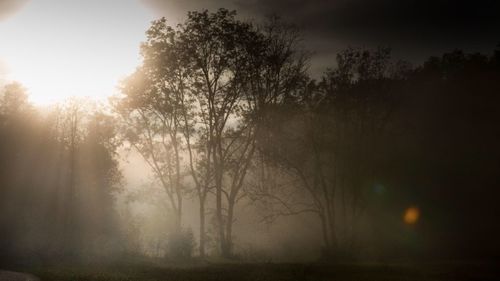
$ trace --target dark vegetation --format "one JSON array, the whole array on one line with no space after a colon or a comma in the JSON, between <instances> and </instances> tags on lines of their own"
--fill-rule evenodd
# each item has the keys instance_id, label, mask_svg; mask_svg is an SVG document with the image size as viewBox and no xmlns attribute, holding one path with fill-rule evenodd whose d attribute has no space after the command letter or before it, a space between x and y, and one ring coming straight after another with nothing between
<instances>
[{"instance_id":1,"label":"dark vegetation","mask_svg":"<svg viewBox=\"0 0 500 281\"><path fill-rule=\"evenodd\" d=\"M163 256L170 260L191 261L194 255L202 265L177 268L151 260L146 264L67 267L42 266L34 272L45 280L162 280L167 277L172 280L470 280L492 280L497 272L487 265L410 265L406 266L358 265L221 264L207 266L202 262L207 256L245 260L236 249L234 228L242 205L254 207L262 223L272 223L289 216L305 216L316 223L320 232L314 240L321 239L322 251L316 255L324 261L460 259L470 260L499 258L498 191L500 160L500 131L498 109L500 102L500 49L489 55L464 53L458 50L428 59L419 67L393 59L388 48L369 49L349 48L339 53L332 67L314 81L308 72L308 52L303 51L298 30L275 18L259 25L238 21L232 11L220 10L216 13L190 12L185 22L176 27L168 26L165 19L154 21L141 48L144 63L120 85L122 94L111 99L111 106L101 107L75 101L47 110L36 109L28 102L25 89L17 82L4 87L0 101L0 260L3 264L42 265L47 262L67 264L145 255L136 244L132 225L124 224L114 205L123 190L123 177L119 169L119 147L126 147L141 155L165 193L171 227ZM196 203L199 222L191 232L183 223L187 201ZM421 220L411 226L401 221L402 210L416 204L421 211Z\"/></svg>"},{"instance_id":2,"label":"dark vegetation","mask_svg":"<svg viewBox=\"0 0 500 281\"><path fill-rule=\"evenodd\" d=\"M74 256L77 252L83 255L98 255L104 245L119 241L120 237L114 216L112 192L117 186L121 178L114 152L118 143L114 143L115 129L111 117L101 112L86 110L75 101L54 109L49 113L39 112L28 103L25 91L19 84L14 83L5 87L1 101L0 150L1 193L0 198L0 231L1 259L8 260L21 257L34 261L42 260L48 258Z\"/></svg>"},{"instance_id":3,"label":"dark vegetation","mask_svg":"<svg viewBox=\"0 0 500 281\"><path fill-rule=\"evenodd\" d=\"M188 280L206 280L210 281L221 280L285 280L289 281L300 280L337 280L341 281L360 280L394 280L443 281L482 280L486 281L497 280L499 271L495 264L486 264L480 263L468 264L448 262L450 263L424 264L341 264L337 265L321 264L224 264L197 266L180 266L164 264L156 265L150 263L125 266L123 264L111 266L94 265L82 266L75 268L66 268L56 267L33 270L42 280L51 280L58 281L75 280L110 281L115 280L138 281L171 280L175 281Z\"/></svg>"}]
</instances>

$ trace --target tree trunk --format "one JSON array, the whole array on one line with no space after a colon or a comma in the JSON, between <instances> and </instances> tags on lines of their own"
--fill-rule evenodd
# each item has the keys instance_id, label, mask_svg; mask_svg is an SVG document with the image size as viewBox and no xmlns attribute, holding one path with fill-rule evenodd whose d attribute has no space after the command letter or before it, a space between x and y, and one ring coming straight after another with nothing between
<instances>
[{"instance_id":1,"label":"tree trunk","mask_svg":"<svg viewBox=\"0 0 500 281\"><path fill-rule=\"evenodd\" d=\"M325 249L329 249L330 247L330 245L328 233L328 228L324 215L320 213L319 216L321 222L323 239L324 241L324 245Z\"/></svg>"},{"instance_id":2,"label":"tree trunk","mask_svg":"<svg viewBox=\"0 0 500 281\"><path fill-rule=\"evenodd\" d=\"M223 256L227 258L230 258L232 254L232 229L234 213L234 206L235 204L233 199L228 205L228 213L226 225L226 231L225 235L226 239L226 243L225 252L223 252Z\"/></svg>"},{"instance_id":3,"label":"tree trunk","mask_svg":"<svg viewBox=\"0 0 500 281\"><path fill-rule=\"evenodd\" d=\"M337 250L337 243L335 217L335 212L333 211L326 216L328 222L329 232L329 238L330 236L329 243L330 241L329 249L329 253L330 255L334 255L336 250Z\"/></svg>"},{"instance_id":4,"label":"tree trunk","mask_svg":"<svg viewBox=\"0 0 500 281\"><path fill-rule=\"evenodd\" d=\"M226 248L226 241L224 233L225 233L224 227L224 223L222 211L222 178L223 174L222 159L222 154L218 154L217 148L218 147L214 146L214 161L215 175L216 197L216 216L218 227L219 244L222 256L225 254Z\"/></svg>"},{"instance_id":5,"label":"tree trunk","mask_svg":"<svg viewBox=\"0 0 500 281\"><path fill-rule=\"evenodd\" d=\"M199 211L200 221L199 248L200 256L201 258L205 258L205 209L205 197L200 197L200 202Z\"/></svg>"}]
</instances>

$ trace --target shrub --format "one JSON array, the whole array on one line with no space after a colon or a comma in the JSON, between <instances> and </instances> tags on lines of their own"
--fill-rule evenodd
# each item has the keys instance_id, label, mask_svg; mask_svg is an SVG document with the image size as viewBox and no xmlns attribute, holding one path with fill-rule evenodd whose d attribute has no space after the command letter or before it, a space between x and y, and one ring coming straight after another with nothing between
<instances>
[{"instance_id":1,"label":"shrub","mask_svg":"<svg viewBox=\"0 0 500 281\"><path fill-rule=\"evenodd\" d=\"M166 258L172 259L185 260L191 259L195 246L195 242L194 235L191 229L190 228L186 229L182 229L177 231L173 231L168 234L167 241Z\"/></svg>"}]
</instances>

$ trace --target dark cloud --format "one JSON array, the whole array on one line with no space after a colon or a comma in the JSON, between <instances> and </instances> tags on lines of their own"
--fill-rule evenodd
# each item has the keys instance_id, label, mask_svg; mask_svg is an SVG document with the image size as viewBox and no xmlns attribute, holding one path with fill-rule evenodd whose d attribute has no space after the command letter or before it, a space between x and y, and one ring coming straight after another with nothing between
<instances>
[{"instance_id":1,"label":"dark cloud","mask_svg":"<svg viewBox=\"0 0 500 281\"><path fill-rule=\"evenodd\" d=\"M0 21L4 20L10 16L16 13L21 7L29 0L0 0Z\"/></svg>"},{"instance_id":2,"label":"dark cloud","mask_svg":"<svg viewBox=\"0 0 500 281\"><path fill-rule=\"evenodd\" d=\"M233 9L237 9L237 6L235 5L235 1L231 0L138 0L140 1L153 10L154 13L159 16L166 16L168 20L172 22L176 22L184 18L187 11L190 11L207 9L211 10L221 8Z\"/></svg>"},{"instance_id":3,"label":"dark cloud","mask_svg":"<svg viewBox=\"0 0 500 281\"><path fill-rule=\"evenodd\" d=\"M379 45L390 46L394 49L396 55L417 62L432 54L436 54L458 48L470 51L490 52L500 40L500 4L493 0L462 1L458 0L273 0L186 0L182 1L168 0L142 0L160 14L173 15L179 19L188 10L214 9L222 7L237 10L242 17L258 19L270 14L276 14L297 25L303 30L308 48L316 53L316 67L328 60L333 59L333 54L349 45L370 47Z\"/></svg>"}]
</instances>

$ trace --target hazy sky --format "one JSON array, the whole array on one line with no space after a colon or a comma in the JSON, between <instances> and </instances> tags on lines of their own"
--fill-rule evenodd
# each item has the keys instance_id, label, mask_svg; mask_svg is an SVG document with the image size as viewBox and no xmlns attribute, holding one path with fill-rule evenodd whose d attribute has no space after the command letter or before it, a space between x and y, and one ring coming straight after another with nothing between
<instances>
[{"instance_id":1,"label":"hazy sky","mask_svg":"<svg viewBox=\"0 0 500 281\"><path fill-rule=\"evenodd\" d=\"M15 0L0 0L0 7L9 7L0 15L0 73L4 73L4 79L21 81L29 90L31 98L35 103L49 103L70 96L88 96L94 98L104 98L116 91L117 82L126 75L132 72L139 61L139 43L144 39L144 33L154 16L136 0L32 0L22 5L13 5L8 2L19 2Z\"/></svg>"},{"instance_id":2,"label":"hazy sky","mask_svg":"<svg viewBox=\"0 0 500 281\"><path fill-rule=\"evenodd\" d=\"M221 7L237 10L243 18L257 19L275 13L300 26L305 36L304 42L315 55L312 62L312 71L317 73L333 63L335 52L348 46L368 46L387 45L393 47L396 56L418 62L432 54L437 54L457 48L473 51L490 52L500 40L500 9L494 0L461 1L441 0L252 0L19 0L0 0L0 80L19 80L29 89L33 100L38 103L48 103L73 95L105 98L115 92L118 81L133 70L139 62L139 45L151 20L164 15L173 23L183 19L187 10L215 9Z\"/></svg>"}]
</instances>

